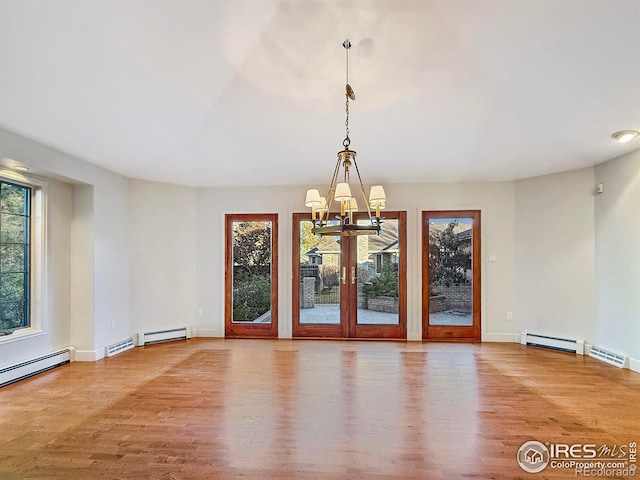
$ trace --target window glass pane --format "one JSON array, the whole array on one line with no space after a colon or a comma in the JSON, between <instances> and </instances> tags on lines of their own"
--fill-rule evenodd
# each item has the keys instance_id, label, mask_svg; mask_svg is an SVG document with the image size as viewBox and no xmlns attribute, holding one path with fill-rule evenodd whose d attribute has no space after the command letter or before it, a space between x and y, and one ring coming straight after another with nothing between
<instances>
[{"instance_id":1,"label":"window glass pane","mask_svg":"<svg viewBox=\"0 0 640 480\"><path fill-rule=\"evenodd\" d=\"M26 255L28 252L24 245L10 244L0 244L0 272L23 272L27 264L26 259Z\"/></svg>"},{"instance_id":2,"label":"window glass pane","mask_svg":"<svg viewBox=\"0 0 640 480\"><path fill-rule=\"evenodd\" d=\"M28 326L25 315L28 309L26 307L26 302L4 302L0 304L0 331L12 330Z\"/></svg>"},{"instance_id":3,"label":"window glass pane","mask_svg":"<svg viewBox=\"0 0 640 480\"><path fill-rule=\"evenodd\" d=\"M0 182L0 333L29 326L29 295L30 289L29 266L30 220L30 188L6 182Z\"/></svg>"},{"instance_id":4,"label":"window glass pane","mask_svg":"<svg viewBox=\"0 0 640 480\"><path fill-rule=\"evenodd\" d=\"M22 186L2 182L0 190L0 210L4 213L8 213L17 214L25 216L29 214L28 210L29 202L29 189Z\"/></svg>"},{"instance_id":5,"label":"window glass pane","mask_svg":"<svg viewBox=\"0 0 640 480\"><path fill-rule=\"evenodd\" d=\"M428 228L429 242L429 325L466 326L473 325L472 313L473 309L472 281L473 277L472 266L472 218L434 218L429 220Z\"/></svg>"},{"instance_id":6,"label":"window glass pane","mask_svg":"<svg viewBox=\"0 0 640 480\"><path fill-rule=\"evenodd\" d=\"M400 257L399 240L399 221L395 219L384 219L380 235L358 236L357 241L357 265L358 305L357 324L376 324L399 325L399 261ZM358 220L359 224L368 224L370 220Z\"/></svg>"},{"instance_id":7,"label":"window glass pane","mask_svg":"<svg viewBox=\"0 0 640 480\"><path fill-rule=\"evenodd\" d=\"M300 306L299 323L304 324L340 324L340 288L341 242L340 237L318 237L312 233L313 223L308 220L300 221ZM329 221L330 225L338 223L335 221Z\"/></svg>"},{"instance_id":8,"label":"window glass pane","mask_svg":"<svg viewBox=\"0 0 640 480\"><path fill-rule=\"evenodd\" d=\"M26 298L25 283L25 274L21 273L10 273L6 274L0 274L0 297L3 302L9 302L20 301Z\"/></svg>"},{"instance_id":9,"label":"window glass pane","mask_svg":"<svg viewBox=\"0 0 640 480\"><path fill-rule=\"evenodd\" d=\"M233 312L232 321L248 323L271 323L271 307L272 287L271 283L272 235L272 226L270 221L235 221L233 225L233 241L232 245L233 263L233 287Z\"/></svg>"},{"instance_id":10,"label":"window glass pane","mask_svg":"<svg viewBox=\"0 0 640 480\"><path fill-rule=\"evenodd\" d=\"M18 243L22 244L27 243L27 217L20 215L8 214L2 213L0 216L0 242L5 243Z\"/></svg>"}]
</instances>

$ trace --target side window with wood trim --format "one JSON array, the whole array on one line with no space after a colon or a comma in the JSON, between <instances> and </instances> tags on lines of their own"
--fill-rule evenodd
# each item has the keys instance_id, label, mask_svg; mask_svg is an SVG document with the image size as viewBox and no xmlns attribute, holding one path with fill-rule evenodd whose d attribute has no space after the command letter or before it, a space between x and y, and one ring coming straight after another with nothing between
<instances>
[{"instance_id":1,"label":"side window with wood trim","mask_svg":"<svg viewBox=\"0 0 640 480\"><path fill-rule=\"evenodd\" d=\"M227 214L225 228L225 337L277 337L277 214Z\"/></svg>"}]
</instances>

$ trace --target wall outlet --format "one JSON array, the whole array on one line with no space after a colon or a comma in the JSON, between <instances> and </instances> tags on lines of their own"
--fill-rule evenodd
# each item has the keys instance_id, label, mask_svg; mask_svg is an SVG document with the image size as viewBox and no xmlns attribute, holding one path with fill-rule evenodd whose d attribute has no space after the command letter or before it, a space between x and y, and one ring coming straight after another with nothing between
<instances>
[{"instance_id":1,"label":"wall outlet","mask_svg":"<svg viewBox=\"0 0 640 480\"><path fill-rule=\"evenodd\" d=\"M509 311L508 313L507 311L507 319L508 321L512 321L513 319L513 312Z\"/></svg>"},{"instance_id":2,"label":"wall outlet","mask_svg":"<svg viewBox=\"0 0 640 480\"><path fill-rule=\"evenodd\" d=\"M115 319L112 319L110 324L110 328L113 329L117 328L116 327L116 323Z\"/></svg>"},{"instance_id":3,"label":"wall outlet","mask_svg":"<svg viewBox=\"0 0 640 480\"><path fill-rule=\"evenodd\" d=\"M197 315L198 317L202 317L203 315L203 310L202 308L198 308L197 311Z\"/></svg>"}]
</instances>

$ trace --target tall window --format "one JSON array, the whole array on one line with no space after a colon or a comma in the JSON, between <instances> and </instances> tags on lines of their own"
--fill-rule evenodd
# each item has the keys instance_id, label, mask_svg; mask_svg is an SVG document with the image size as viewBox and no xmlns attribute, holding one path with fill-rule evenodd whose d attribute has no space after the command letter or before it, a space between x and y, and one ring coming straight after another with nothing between
<instances>
[{"instance_id":1,"label":"tall window","mask_svg":"<svg viewBox=\"0 0 640 480\"><path fill-rule=\"evenodd\" d=\"M17 329L30 327L30 279L31 197L31 188L8 182L0 181L0 335L9 333Z\"/></svg>"}]
</instances>

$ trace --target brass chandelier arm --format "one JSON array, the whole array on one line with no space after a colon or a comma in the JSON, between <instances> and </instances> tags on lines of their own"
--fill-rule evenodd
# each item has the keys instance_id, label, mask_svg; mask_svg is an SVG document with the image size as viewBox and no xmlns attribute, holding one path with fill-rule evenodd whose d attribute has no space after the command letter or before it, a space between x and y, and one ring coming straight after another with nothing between
<instances>
[{"instance_id":1,"label":"brass chandelier arm","mask_svg":"<svg viewBox=\"0 0 640 480\"><path fill-rule=\"evenodd\" d=\"M364 201L366 206L369 219L372 223L373 224L372 216L370 206L369 200L366 194L365 188L360 175L359 169L357 165L357 163L354 157L354 164L361 190ZM379 224L379 220L378 218L378 222Z\"/></svg>"},{"instance_id":2,"label":"brass chandelier arm","mask_svg":"<svg viewBox=\"0 0 640 480\"><path fill-rule=\"evenodd\" d=\"M320 222L320 226L324 226L328 222L331 211L331 206L334 200L335 192L337 181L338 173L339 175L341 161L338 159L332 178L327 196L326 214L327 218L323 221ZM324 212L323 210L321 218L322 220L324 217Z\"/></svg>"}]
</instances>

